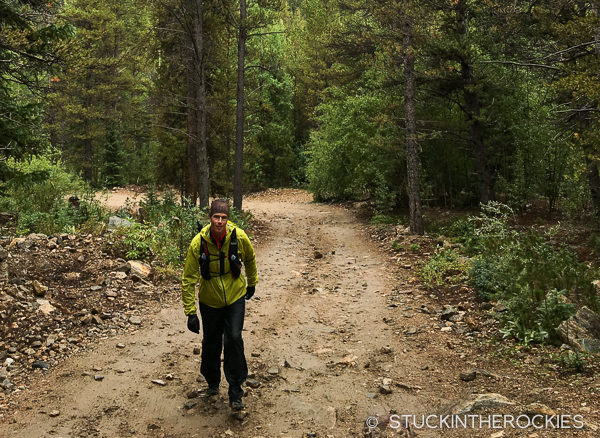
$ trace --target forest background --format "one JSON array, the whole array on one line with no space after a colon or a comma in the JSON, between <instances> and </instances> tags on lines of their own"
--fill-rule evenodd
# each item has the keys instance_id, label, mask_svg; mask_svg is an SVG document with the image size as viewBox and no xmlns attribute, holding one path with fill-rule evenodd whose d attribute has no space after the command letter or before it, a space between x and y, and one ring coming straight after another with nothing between
<instances>
[{"instance_id":1,"label":"forest background","mask_svg":"<svg viewBox=\"0 0 600 438\"><path fill-rule=\"evenodd\" d=\"M175 187L186 201L178 212L179 220L193 222L194 208L205 208L210 196L229 196L240 211L243 193L273 187L306 186L318 201L367 201L376 222L396 224L405 220L412 233L435 232L423 225L423 208L483 209L481 214L449 224L444 230L461 248L442 248L421 272L427 284L437 285L444 272L464 273L483 299L504 297L510 305L505 329L523 341L555 339L554 328L574 310L561 297L599 309L591 281L597 274L594 263L557 244L556 229L527 233L516 231L510 223L516 215L535 210L539 226L551 217L597 224L600 207L600 3L596 1L386 0L104 0L39 1L0 0L0 210L10 212L20 233L72 231L103 214L90 195L94 190L128 184ZM131 238L133 255L140 257L150 246L142 241L160 231L140 227ZM600 236L589 234L588 255L600 254ZM75 192L84 208L72 209L64 197ZM160 202L150 195L146 220ZM176 249L164 259L175 262L182 249Z\"/></svg>"}]
</instances>

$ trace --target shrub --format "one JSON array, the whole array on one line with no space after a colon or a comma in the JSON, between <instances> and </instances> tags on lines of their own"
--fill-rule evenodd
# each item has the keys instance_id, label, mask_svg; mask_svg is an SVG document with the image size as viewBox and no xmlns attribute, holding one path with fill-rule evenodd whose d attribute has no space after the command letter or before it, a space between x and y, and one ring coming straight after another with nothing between
<instances>
[{"instance_id":1,"label":"shrub","mask_svg":"<svg viewBox=\"0 0 600 438\"><path fill-rule=\"evenodd\" d=\"M561 322L571 316L575 307L566 301L567 296L572 300L581 302L596 310L598 309L598 300L592 284L597 272L578 261L577 256L564 245L553 246L549 242L554 235L555 229L544 234L534 231L519 233L509 227L507 222L512 210L495 202L483 207L481 216L470 220L476 225L475 233L478 237L481 247L481 252L473 261L469 274L469 281L481 298L501 300L506 306L507 310L501 314L502 332L506 336L512 336L524 343L537 342L557 342L556 329Z\"/></svg>"},{"instance_id":2,"label":"shrub","mask_svg":"<svg viewBox=\"0 0 600 438\"><path fill-rule=\"evenodd\" d=\"M446 249L434 255L419 271L419 274L422 279L425 286L430 289L436 287L447 285L453 285L462 283L466 281L469 264L469 260L463 257L457 252L451 249Z\"/></svg>"},{"instance_id":3,"label":"shrub","mask_svg":"<svg viewBox=\"0 0 600 438\"><path fill-rule=\"evenodd\" d=\"M127 216L126 212L120 212L134 223L130 228L120 228L114 234L108 249L115 256L119 256L131 259L144 259L153 258L159 260L168 267L178 267L187 254L188 247L192 239L198 232L198 228L208 223L208 208L202 209L184 200L183 204L178 202L170 191L160 197L154 189L149 189L140 203L141 223ZM230 220L243 229L247 228L252 218L250 213L232 208L230 212Z\"/></svg>"},{"instance_id":4,"label":"shrub","mask_svg":"<svg viewBox=\"0 0 600 438\"><path fill-rule=\"evenodd\" d=\"M5 163L10 177L1 189L4 195L1 202L3 208L17 213L17 232L24 234L32 232L39 232L50 234L63 231L68 228L84 226L88 229L92 228L91 224L96 223L103 218L104 212L99 203L95 200L91 191L80 178L67 172L58 158L51 154L30 156L22 160L8 158ZM68 202L68 196L76 193L80 198L78 208Z\"/></svg>"}]
</instances>

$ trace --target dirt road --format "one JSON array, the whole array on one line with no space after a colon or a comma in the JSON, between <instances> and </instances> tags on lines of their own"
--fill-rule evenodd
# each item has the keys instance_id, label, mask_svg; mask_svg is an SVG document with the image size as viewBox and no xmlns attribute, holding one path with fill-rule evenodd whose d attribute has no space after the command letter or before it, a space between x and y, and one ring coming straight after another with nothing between
<instances>
[{"instance_id":1,"label":"dirt road","mask_svg":"<svg viewBox=\"0 0 600 438\"><path fill-rule=\"evenodd\" d=\"M227 406L225 382L218 397L188 399L187 394L205 385L197 382L200 356L192 350L200 345L201 337L188 332L182 308L176 300L158 314L146 316L138 330L127 335L101 340L92 352L71 359L39 380L23 399L21 410L10 423L0 424L0 435L13 437L132 436L194 437L231 436L245 437L362 436L367 416L431 412L454 392L441 384L434 389L431 384L444 372L444 363L465 356L455 350L443 356L417 335L432 317L417 308L427 298L411 288L406 279L387 266L387 259L368 238L352 213L340 207L314 204L307 193L287 191L280 195L249 198L244 205L259 219L269 224L269 238L256 244L260 280L255 299L248 302L245 332L245 342L253 386L244 399L247 409L242 416L235 417Z\"/></svg>"}]
</instances>

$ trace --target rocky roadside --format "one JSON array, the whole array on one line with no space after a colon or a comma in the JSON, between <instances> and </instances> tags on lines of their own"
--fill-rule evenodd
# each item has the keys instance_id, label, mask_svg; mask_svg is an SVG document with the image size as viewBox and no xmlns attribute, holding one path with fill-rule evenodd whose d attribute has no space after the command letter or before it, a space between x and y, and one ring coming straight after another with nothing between
<instances>
[{"instance_id":1,"label":"rocky roadside","mask_svg":"<svg viewBox=\"0 0 600 438\"><path fill-rule=\"evenodd\" d=\"M104 238L91 235L67 235L48 236L41 234L32 234L25 237L12 238L4 237L0 239L0 387L0 417L11 408L13 396L27 389L37 374L57 365L75 354L85 352L97 339L137 330L143 323L145 314L154 311L166 301L174 298L178 289L175 281L167 282L157 279L151 266L139 261L126 261L107 254Z\"/></svg>"}]
</instances>

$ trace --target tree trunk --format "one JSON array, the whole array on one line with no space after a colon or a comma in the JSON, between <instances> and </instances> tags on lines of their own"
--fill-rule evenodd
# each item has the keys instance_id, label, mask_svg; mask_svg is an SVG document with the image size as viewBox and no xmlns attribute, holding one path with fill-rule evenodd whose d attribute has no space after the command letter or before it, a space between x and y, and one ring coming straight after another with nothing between
<instances>
[{"instance_id":1,"label":"tree trunk","mask_svg":"<svg viewBox=\"0 0 600 438\"><path fill-rule=\"evenodd\" d=\"M189 200L191 205L195 205L198 197L198 180L197 167L198 169L197 148L198 131L197 126L197 101L195 81L194 82L195 58L193 55L193 46L192 50L188 57L188 65L186 70L187 94L187 142L186 165L186 175L185 190L186 196Z\"/></svg>"},{"instance_id":2,"label":"tree trunk","mask_svg":"<svg viewBox=\"0 0 600 438\"><path fill-rule=\"evenodd\" d=\"M195 62L197 102L197 132L198 138L196 142L197 151L196 152L198 163L197 171L198 175L198 190L199 204L200 208L208 207L209 201L209 172L207 146L207 110L205 65L204 61L205 55L203 18L203 0L195 0L196 8L194 9L193 26Z\"/></svg>"},{"instance_id":3,"label":"tree trunk","mask_svg":"<svg viewBox=\"0 0 600 438\"><path fill-rule=\"evenodd\" d=\"M187 35L189 45L186 74L187 88L187 129L188 139L187 146L186 185L186 194L194 206L198 198L200 207L208 206L209 196L209 174L207 150L206 127L206 82L204 65L203 0L188 0L188 15L190 19Z\"/></svg>"},{"instance_id":4,"label":"tree trunk","mask_svg":"<svg viewBox=\"0 0 600 438\"><path fill-rule=\"evenodd\" d=\"M84 167L84 171L83 175L85 181L89 183L93 183L93 142L92 138L85 139L84 148L84 161L83 165Z\"/></svg>"},{"instance_id":5,"label":"tree trunk","mask_svg":"<svg viewBox=\"0 0 600 438\"><path fill-rule=\"evenodd\" d=\"M424 231L421 208L420 185L420 178L419 174L420 160L418 148L416 128L414 57L412 41L411 26L409 22L405 21L403 25L404 72L405 88L404 92L405 96L406 136L407 174L407 191L409 203L409 221L411 233L422 235Z\"/></svg>"},{"instance_id":6,"label":"tree trunk","mask_svg":"<svg viewBox=\"0 0 600 438\"><path fill-rule=\"evenodd\" d=\"M238 45L238 72L237 79L236 112L236 144L234 170L234 199L233 206L239 210L242 210L242 203L243 189L242 185L243 167L243 152L244 130L244 89L245 81L244 74L245 48L247 36L246 21L246 0L239 0L240 10L240 23Z\"/></svg>"},{"instance_id":7,"label":"tree trunk","mask_svg":"<svg viewBox=\"0 0 600 438\"><path fill-rule=\"evenodd\" d=\"M587 168L588 180L590 187L591 196L594 208L597 215L600 215L600 174L598 168L598 164L590 155L590 150L593 147L584 147L586 164Z\"/></svg>"},{"instance_id":8,"label":"tree trunk","mask_svg":"<svg viewBox=\"0 0 600 438\"><path fill-rule=\"evenodd\" d=\"M489 168L486 144L485 143L485 128L480 119L481 115L481 107L478 95L474 90L476 85L473 75L472 67L467 53L461 54L461 69L463 93L465 101L465 106L464 110L469 120L469 127L472 147L475 158L479 189L479 199L481 203L485 204L494 198L492 186L492 178ZM467 6L464 0L457 0L456 5L457 17L459 28L463 38L466 40L468 27L468 15Z\"/></svg>"},{"instance_id":9,"label":"tree trunk","mask_svg":"<svg viewBox=\"0 0 600 438\"><path fill-rule=\"evenodd\" d=\"M584 145L584 150L588 175L588 179L590 187L591 196L596 214L600 216L600 176L598 168L598 162L595 158L594 160L593 145ZM595 39L595 46L594 44L596 59L600 58L600 27L595 29L594 41ZM598 5L593 5L592 9L595 15L599 17L599 9Z\"/></svg>"}]
</instances>

